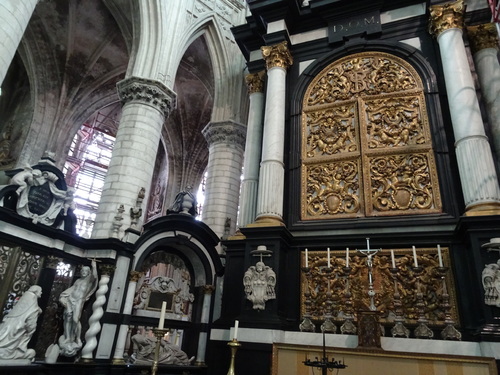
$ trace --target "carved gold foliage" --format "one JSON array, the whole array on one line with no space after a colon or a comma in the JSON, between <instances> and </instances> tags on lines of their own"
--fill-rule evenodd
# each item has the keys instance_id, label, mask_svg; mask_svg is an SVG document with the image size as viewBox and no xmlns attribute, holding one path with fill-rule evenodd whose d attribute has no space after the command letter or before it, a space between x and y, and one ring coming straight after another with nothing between
<instances>
[{"instance_id":1,"label":"carved gold foliage","mask_svg":"<svg viewBox=\"0 0 500 375\"><path fill-rule=\"evenodd\" d=\"M392 147L412 145L423 145L426 141L426 136L422 121L421 110L421 98L417 96L409 97L394 97L377 99L366 102L365 106L367 126L367 135L368 147L372 149L377 148Z\"/></svg>"},{"instance_id":2,"label":"carved gold foliage","mask_svg":"<svg viewBox=\"0 0 500 375\"><path fill-rule=\"evenodd\" d=\"M310 218L320 217L333 217L339 214L357 214L361 209L360 201L359 168L357 161L350 161L346 160L323 164L308 165L305 174L307 177L306 184L307 198L306 211L303 216Z\"/></svg>"},{"instance_id":3,"label":"carved gold foliage","mask_svg":"<svg viewBox=\"0 0 500 375\"><path fill-rule=\"evenodd\" d=\"M463 0L460 0L451 2L440 5L434 5L429 7L430 14L429 27L429 33L437 37L442 32L449 29L454 28L462 29L464 25L465 4Z\"/></svg>"},{"instance_id":4,"label":"carved gold foliage","mask_svg":"<svg viewBox=\"0 0 500 375\"><path fill-rule=\"evenodd\" d=\"M364 95L377 95L387 93L392 93L420 88L419 84L414 78L416 74L411 66L399 58L382 53L361 53L354 56L349 56L340 60L320 73L311 84L305 96L304 106L311 106L332 103L342 100L347 100Z\"/></svg>"},{"instance_id":5,"label":"carved gold foliage","mask_svg":"<svg viewBox=\"0 0 500 375\"><path fill-rule=\"evenodd\" d=\"M284 69L288 69L293 63L293 59L290 52L288 44L285 40L284 42L271 46L262 46L261 49L262 55L266 63L266 66L268 70L274 67L280 67Z\"/></svg>"},{"instance_id":6,"label":"carved gold foliage","mask_svg":"<svg viewBox=\"0 0 500 375\"><path fill-rule=\"evenodd\" d=\"M499 41L498 34L496 27L494 23L489 23L473 26L468 26L467 29L471 49L472 49L473 54L483 49L488 48L493 48L498 50L498 45Z\"/></svg>"},{"instance_id":7,"label":"carved gold foliage","mask_svg":"<svg viewBox=\"0 0 500 375\"><path fill-rule=\"evenodd\" d=\"M417 252L418 265L422 268L422 273L418 275L413 272L413 257L410 249L394 249L396 267L398 271L395 275L396 283L390 270L391 266L390 250L382 250L373 257L373 270L372 274L375 292L375 305L383 324L392 324L395 315L394 298L395 284L398 289L402 305L404 317L407 323L414 324L419 317L416 302L417 285L423 293L426 317L432 326L443 326L445 317L440 301L442 290L442 275L438 273L438 260L436 248L419 248ZM304 294L307 289L310 293L310 312L312 319L319 322L323 320L328 307L327 299L328 283L332 294L333 319L339 323L343 321L342 317L346 310L346 294L345 251L331 251L331 272L327 272L327 256L326 251L309 251L309 273L301 275L301 314L304 315L306 307ZM354 255L351 249L349 281L349 291L352 295L353 308L355 317L360 309L367 310L370 303L368 292L368 269L365 256ZM450 295L451 315L455 322L459 321L452 274L448 273L445 277L448 291ZM442 248L443 259L445 264L449 264L449 252L447 248ZM302 266L305 263L302 257Z\"/></svg>"},{"instance_id":8,"label":"carved gold foliage","mask_svg":"<svg viewBox=\"0 0 500 375\"><path fill-rule=\"evenodd\" d=\"M357 151L358 147L356 140L356 119L355 102L351 104L309 112L305 114L306 138L306 154L308 158Z\"/></svg>"},{"instance_id":9,"label":"carved gold foliage","mask_svg":"<svg viewBox=\"0 0 500 375\"><path fill-rule=\"evenodd\" d=\"M428 155L424 154L404 154L400 155L378 156L371 159L370 164L371 197L373 210L381 212L388 211L413 210L427 210L435 208L433 189L431 181Z\"/></svg>"}]
</instances>

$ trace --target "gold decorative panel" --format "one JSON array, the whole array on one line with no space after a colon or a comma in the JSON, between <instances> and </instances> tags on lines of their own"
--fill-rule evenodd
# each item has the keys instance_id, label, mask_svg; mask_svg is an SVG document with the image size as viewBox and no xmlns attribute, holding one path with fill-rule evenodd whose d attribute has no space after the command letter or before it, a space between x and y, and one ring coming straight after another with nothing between
<instances>
[{"instance_id":1,"label":"gold decorative panel","mask_svg":"<svg viewBox=\"0 0 500 375\"><path fill-rule=\"evenodd\" d=\"M397 271L393 277L390 250L383 249L373 256L373 269L372 273L375 292L374 302L377 310L380 314L380 322L386 324L393 324L395 315L394 293L397 286L406 324L410 325L415 324L419 316L417 301L417 294L419 287L422 292L425 306L425 316L431 326L443 326L446 312L441 301L443 290L443 276L446 284L445 293L449 294L450 314L454 321L458 324L459 320L453 278L450 270L444 274L439 273L439 262L436 248L416 248L418 264L422 271L420 275L414 272L414 261L412 250L408 249L393 249ZM352 304L355 316L358 310L367 310L370 305L370 299L368 295L369 276L366 256L352 250L350 252L349 265L351 269L348 277L349 281L349 290L347 288L345 268L346 262L346 251L330 251L331 272L327 272L327 251L309 251L308 260L309 273L301 273L301 317L306 313L305 294L307 289L310 294L310 302L309 313L312 319L318 322L324 321L328 306L327 299L327 292L329 288L332 294L333 321L341 324L346 308L346 291L351 292ZM448 248L441 248L443 262L445 266L450 264ZM305 254L302 253L302 267L305 267Z\"/></svg>"},{"instance_id":2,"label":"gold decorative panel","mask_svg":"<svg viewBox=\"0 0 500 375\"><path fill-rule=\"evenodd\" d=\"M441 201L425 101L420 78L416 72L409 64L395 56L383 53L361 53L346 57L332 64L315 77L308 88L303 102L302 123L302 170L301 219L306 220L315 220L369 216L428 214L441 212Z\"/></svg>"}]
</instances>

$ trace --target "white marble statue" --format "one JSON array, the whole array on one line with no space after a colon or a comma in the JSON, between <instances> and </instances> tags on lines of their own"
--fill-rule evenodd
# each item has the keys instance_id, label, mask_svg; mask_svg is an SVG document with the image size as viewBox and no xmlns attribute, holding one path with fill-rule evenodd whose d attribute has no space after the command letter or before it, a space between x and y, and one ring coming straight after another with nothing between
<instances>
[{"instance_id":1,"label":"white marble statue","mask_svg":"<svg viewBox=\"0 0 500 375\"><path fill-rule=\"evenodd\" d=\"M245 272L243 281L247 298L249 300L253 303L253 309L260 310L264 310L266 300L275 299L276 274L270 267L265 265L262 261L258 261L255 266L252 266Z\"/></svg>"},{"instance_id":2,"label":"white marble statue","mask_svg":"<svg viewBox=\"0 0 500 375\"><path fill-rule=\"evenodd\" d=\"M500 260L496 263L486 264L482 272L482 280L485 296L485 304L493 306L500 307Z\"/></svg>"},{"instance_id":3,"label":"white marble statue","mask_svg":"<svg viewBox=\"0 0 500 375\"><path fill-rule=\"evenodd\" d=\"M174 213L178 213L190 215L195 216L197 215L197 210L196 206L197 204L196 199L192 192L191 193L192 188L189 184L185 189L177 194L173 204L167 211L167 214Z\"/></svg>"},{"instance_id":4,"label":"white marble statue","mask_svg":"<svg viewBox=\"0 0 500 375\"><path fill-rule=\"evenodd\" d=\"M42 296L42 291L41 287L37 285L32 285L21 297L8 314L4 316L2 323L0 325L0 366L5 362L11 364L13 360L23 360L31 362L35 356L35 350L26 348L29 342L36 329L38 317L42 311L38 305L38 299Z\"/></svg>"},{"instance_id":5,"label":"white marble statue","mask_svg":"<svg viewBox=\"0 0 500 375\"><path fill-rule=\"evenodd\" d=\"M81 349L83 344L81 340L81 324L80 320L84 304L92 295L97 290L98 279L96 262L92 260L92 268L86 266L82 267L81 274L81 278L77 279L72 286L61 293L59 300L64 308L64 334L59 338L58 343L60 350L60 354L67 357L72 357Z\"/></svg>"},{"instance_id":6,"label":"white marble statue","mask_svg":"<svg viewBox=\"0 0 500 375\"><path fill-rule=\"evenodd\" d=\"M147 335L143 335L139 333L132 336L131 339L134 346L134 352L131 359L134 364L141 365L149 365L154 361L154 357L157 339L151 332ZM186 353L177 346L162 338L160 343L158 359L158 363L167 364L179 365L183 366L192 364L194 357L189 358Z\"/></svg>"}]
</instances>

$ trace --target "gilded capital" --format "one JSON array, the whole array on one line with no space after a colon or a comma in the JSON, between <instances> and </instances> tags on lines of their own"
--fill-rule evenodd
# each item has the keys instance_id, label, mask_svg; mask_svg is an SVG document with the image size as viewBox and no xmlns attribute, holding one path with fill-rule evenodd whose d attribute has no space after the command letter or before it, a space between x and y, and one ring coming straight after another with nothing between
<instances>
[{"instance_id":1,"label":"gilded capital","mask_svg":"<svg viewBox=\"0 0 500 375\"><path fill-rule=\"evenodd\" d=\"M262 93L264 90L264 79L265 71L259 71L261 72L246 75L245 78L246 83L248 87L248 92L249 94L256 93Z\"/></svg>"},{"instance_id":2,"label":"gilded capital","mask_svg":"<svg viewBox=\"0 0 500 375\"><path fill-rule=\"evenodd\" d=\"M444 31L454 28L462 29L464 26L465 5L463 0L456 0L458 1L438 5L430 6L429 33L436 37Z\"/></svg>"},{"instance_id":3,"label":"gilded capital","mask_svg":"<svg viewBox=\"0 0 500 375\"><path fill-rule=\"evenodd\" d=\"M268 70L274 67L280 67L286 69L293 64L293 59L287 45L286 41L279 44L271 46L262 46L261 49L263 57L266 63L266 68Z\"/></svg>"},{"instance_id":4,"label":"gilded capital","mask_svg":"<svg viewBox=\"0 0 500 375\"><path fill-rule=\"evenodd\" d=\"M205 285L204 284L203 289L204 294L210 295L214 292L215 288L213 285Z\"/></svg>"},{"instance_id":5,"label":"gilded capital","mask_svg":"<svg viewBox=\"0 0 500 375\"><path fill-rule=\"evenodd\" d=\"M142 272L134 271L130 271L129 277L130 275L130 281L133 282L137 282L139 280L143 273Z\"/></svg>"},{"instance_id":6,"label":"gilded capital","mask_svg":"<svg viewBox=\"0 0 500 375\"><path fill-rule=\"evenodd\" d=\"M473 26L468 26L467 31L469 38L470 46L473 53L475 53L483 49L490 48L494 48L498 50L498 46L499 40L497 31L496 27L494 23L485 24Z\"/></svg>"}]
</instances>

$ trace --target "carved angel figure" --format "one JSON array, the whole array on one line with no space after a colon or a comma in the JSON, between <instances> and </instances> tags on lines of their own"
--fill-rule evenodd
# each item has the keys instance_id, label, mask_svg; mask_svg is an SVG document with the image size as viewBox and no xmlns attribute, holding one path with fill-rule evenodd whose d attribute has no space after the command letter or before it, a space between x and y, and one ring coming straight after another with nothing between
<instances>
[{"instance_id":1,"label":"carved angel figure","mask_svg":"<svg viewBox=\"0 0 500 375\"><path fill-rule=\"evenodd\" d=\"M246 296L253 304L253 309L260 310L264 310L266 301L276 298L275 292L276 278L276 274L270 267L265 265L262 261L258 261L255 266L252 266L245 272L243 280Z\"/></svg>"}]
</instances>

